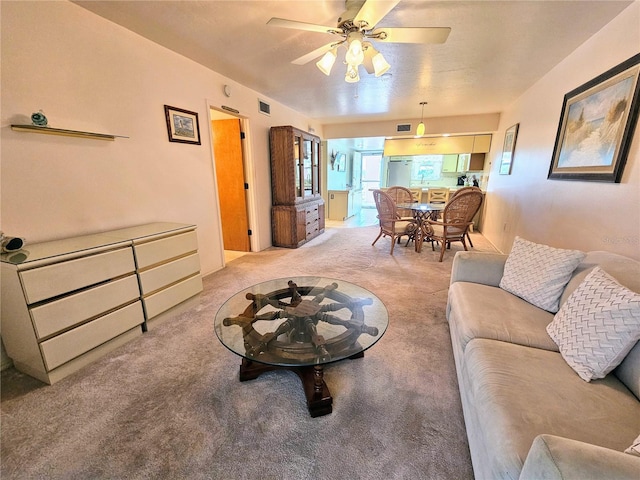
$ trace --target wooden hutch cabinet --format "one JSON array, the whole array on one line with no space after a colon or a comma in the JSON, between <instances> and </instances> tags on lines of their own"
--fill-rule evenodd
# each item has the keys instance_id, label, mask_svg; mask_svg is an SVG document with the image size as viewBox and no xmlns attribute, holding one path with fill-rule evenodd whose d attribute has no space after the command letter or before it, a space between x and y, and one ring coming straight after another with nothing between
<instances>
[{"instance_id":1,"label":"wooden hutch cabinet","mask_svg":"<svg viewBox=\"0 0 640 480\"><path fill-rule=\"evenodd\" d=\"M273 244L281 247L296 248L325 231L325 205L320 193L320 138L291 126L280 126L270 128L270 146L272 189L272 222Z\"/></svg>"}]
</instances>

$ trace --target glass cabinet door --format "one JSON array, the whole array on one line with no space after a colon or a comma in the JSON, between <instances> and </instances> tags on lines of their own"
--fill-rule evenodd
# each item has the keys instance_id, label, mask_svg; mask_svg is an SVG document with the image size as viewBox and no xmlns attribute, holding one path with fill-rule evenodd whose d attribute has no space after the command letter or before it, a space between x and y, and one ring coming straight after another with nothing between
<instances>
[{"instance_id":1,"label":"glass cabinet door","mask_svg":"<svg viewBox=\"0 0 640 480\"><path fill-rule=\"evenodd\" d=\"M319 177L320 171L319 167L320 157L320 146L318 142L313 142L312 147L312 188L313 194L317 194L320 192Z\"/></svg>"},{"instance_id":2,"label":"glass cabinet door","mask_svg":"<svg viewBox=\"0 0 640 480\"><path fill-rule=\"evenodd\" d=\"M301 185L301 171L302 167L301 162L301 140L302 140L300 136L294 136L294 149L293 153L294 161L295 189L296 193L296 197L300 197L303 195Z\"/></svg>"},{"instance_id":3,"label":"glass cabinet door","mask_svg":"<svg viewBox=\"0 0 640 480\"><path fill-rule=\"evenodd\" d=\"M313 196L312 184L313 186L312 179L312 140L303 140L304 169L303 173L304 177L304 196Z\"/></svg>"}]
</instances>

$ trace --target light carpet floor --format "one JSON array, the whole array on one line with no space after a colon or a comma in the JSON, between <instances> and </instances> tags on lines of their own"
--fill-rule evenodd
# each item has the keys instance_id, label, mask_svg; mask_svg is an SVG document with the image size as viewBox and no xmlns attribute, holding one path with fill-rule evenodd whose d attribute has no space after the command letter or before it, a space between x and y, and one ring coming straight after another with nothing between
<instances>
[{"instance_id":1,"label":"light carpet floor","mask_svg":"<svg viewBox=\"0 0 640 480\"><path fill-rule=\"evenodd\" d=\"M314 479L473 479L445 312L452 257L462 246L454 243L441 264L427 243L419 255L411 247L397 246L393 256L389 255L389 239L381 239L372 247L378 227L331 229L297 250L276 248L246 255L228 263L224 269L204 278L204 292L150 327L150 331L80 371L49 387L11 368L2 372L1 433L1 474L3 479ZM239 358L220 344L213 330L214 314L225 300L243 288L268 279L303 275L324 276L356 283L377 295L388 308L390 323L385 335L360 359L343 361L325 367L325 379L333 396L333 414L311 419L298 376L290 372L270 372L251 382L238 382ZM478 232L472 235L476 251L495 251Z\"/></svg>"}]
</instances>

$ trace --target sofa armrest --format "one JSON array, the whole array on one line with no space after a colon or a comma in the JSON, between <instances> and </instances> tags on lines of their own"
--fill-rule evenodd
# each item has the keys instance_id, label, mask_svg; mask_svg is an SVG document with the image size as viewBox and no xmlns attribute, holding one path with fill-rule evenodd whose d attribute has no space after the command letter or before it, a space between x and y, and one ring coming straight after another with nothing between
<instances>
[{"instance_id":1,"label":"sofa armrest","mask_svg":"<svg viewBox=\"0 0 640 480\"><path fill-rule=\"evenodd\" d=\"M544 434L536 437L528 454L519 478L523 480L546 480L551 479L574 480L583 480L622 479L637 480L640 476L640 458L626 453L562 437Z\"/></svg>"},{"instance_id":2,"label":"sofa armrest","mask_svg":"<svg viewBox=\"0 0 640 480\"><path fill-rule=\"evenodd\" d=\"M475 252L462 251L457 252L453 260L450 284L459 281L477 283L498 287L503 275L504 267L508 255L495 253Z\"/></svg>"}]
</instances>

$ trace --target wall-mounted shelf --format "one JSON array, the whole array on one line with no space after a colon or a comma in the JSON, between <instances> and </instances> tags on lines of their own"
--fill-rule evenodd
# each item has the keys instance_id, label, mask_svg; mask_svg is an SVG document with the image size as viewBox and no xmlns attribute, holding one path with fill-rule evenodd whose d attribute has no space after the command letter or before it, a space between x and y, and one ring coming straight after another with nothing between
<instances>
[{"instance_id":1,"label":"wall-mounted shelf","mask_svg":"<svg viewBox=\"0 0 640 480\"><path fill-rule=\"evenodd\" d=\"M25 132L46 134L55 135L70 136L75 137L97 139L113 141L116 138L129 138L129 137L117 135L88 132L72 130L47 127L43 127L32 125L11 125L12 130Z\"/></svg>"}]
</instances>

